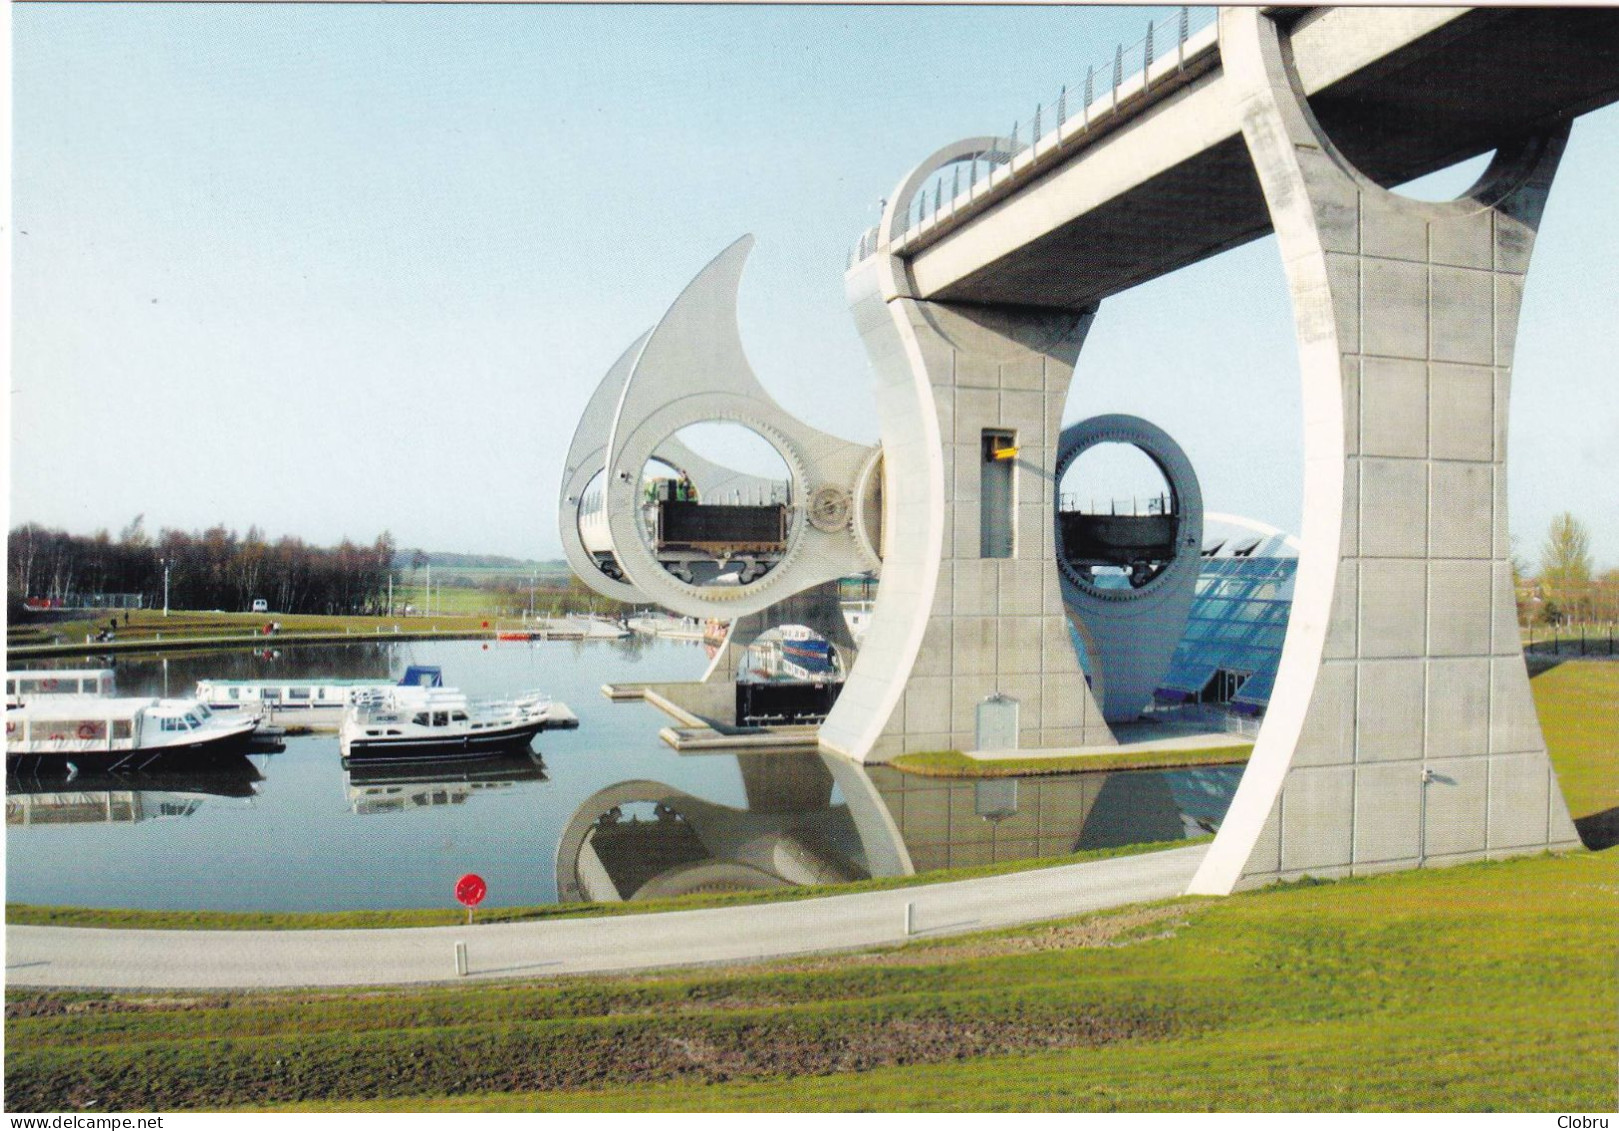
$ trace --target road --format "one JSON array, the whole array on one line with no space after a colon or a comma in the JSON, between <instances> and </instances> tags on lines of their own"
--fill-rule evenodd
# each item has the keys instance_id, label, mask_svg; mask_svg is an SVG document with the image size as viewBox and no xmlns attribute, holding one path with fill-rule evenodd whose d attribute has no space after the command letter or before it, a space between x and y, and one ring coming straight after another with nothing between
<instances>
[{"instance_id":1,"label":"road","mask_svg":"<svg viewBox=\"0 0 1619 1131\"><path fill-rule=\"evenodd\" d=\"M905 939L908 903L913 937L933 937L1020 924L1180 895L1208 848L1197 846L986 878L899 889L748 906L639 915L439 928L358 930L158 931L15 926L6 927L7 986L142 989L254 988L417 984L457 980L455 944L466 943L468 977L477 979L617 972L691 965L745 962L898 943Z\"/></svg>"}]
</instances>

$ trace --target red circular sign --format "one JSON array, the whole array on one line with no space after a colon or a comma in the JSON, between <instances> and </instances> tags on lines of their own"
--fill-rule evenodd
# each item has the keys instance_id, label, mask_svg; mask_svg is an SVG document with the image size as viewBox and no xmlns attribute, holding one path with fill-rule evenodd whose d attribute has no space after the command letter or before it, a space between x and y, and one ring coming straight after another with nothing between
<instances>
[{"instance_id":1,"label":"red circular sign","mask_svg":"<svg viewBox=\"0 0 1619 1131\"><path fill-rule=\"evenodd\" d=\"M476 906L483 901L487 892L487 884L481 876L472 873L461 876L455 886L455 896L460 903L470 908Z\"/></svg>"}]
</instances>

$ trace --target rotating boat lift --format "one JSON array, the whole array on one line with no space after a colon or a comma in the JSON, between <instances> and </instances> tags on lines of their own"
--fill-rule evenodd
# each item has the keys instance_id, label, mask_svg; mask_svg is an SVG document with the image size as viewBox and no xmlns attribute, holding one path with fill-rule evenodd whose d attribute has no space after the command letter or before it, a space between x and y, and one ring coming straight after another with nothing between
<instances>
[{"instance_id":1,"label":"rotating boat lift","mask_svg":"<svg viewBox=\"0 0 1619 1131\"><path fill-rule=\"evenodd\" d=\"M1107 724L1136 718L1168 664L1184 625L1200 547L1201 501L1190 463L1170 438L1137 417L1105 417L1048 437L1012 432L974 452L1027 478L1040 451L1058 454L1049 498L1037 501L1047 527L1019 549L1009 529L1008 590L1023 580L1029 592L1005 592L994 615L947 619L1005 641L952 708L929 708L926 695L911 695L897 712L872 685L910 680L915 689L935 689L937 657L913 650L908 665L896 662L893 638L913 632L940 600L937 575L931 599L914 564L888 569L872 621L877 650L863 665L842 612L838 583L844 577L882 572L891 530L902 545L899 558L926 558L913 492L888 479L927 455L903 430L885 426L885 445L864 446L824 433L791 416L762 388L745 357L734 316L741 272L754 239L744 235L708 264L677 298L657 326L638 337L610 368L586 406L567 456L559 513L563 549L577 576L597 593L628 603L654 603L682 616L729 622L728 637L701 682L658 689L679 707L718 721L733 701L732 687L745 646L774 624L803 624L831 641L852 675L821 734L829 747L861 760L881 760L901 749L944 744L975 747L986 741L1039 746L1113 742ZM1138 563L1152 575L1122 593L1092 585L1071 530L1079 516L1058 514L1056 487L1062 471L1085 447L1105 439L1135 443L1163 468L1176 505L1156 522L1169 524L1172 553ZM766 441L788 469L785 483L738 471L696 454L678 435L689 426L718 422L741 424ZM1128 520L1087 530L1084 551L1130 563L1136 532ZM1096 698L1081 675L1065 628L1071 620L1087 643ZM939 641L942 655L970 666L974 643L964 636ZM1033 711L1013 711L1013 731L985 723L996 710L1026 702ZM1031 685L1068 698L1042 725L1039 691ZM947 510L965 467L927 503ZM945 562L959 591L969 567ZM1063 710L1090 726L1054 726ZM903 458L891 466L884 453L895 445Z\"/></svg>"}]
</instances>

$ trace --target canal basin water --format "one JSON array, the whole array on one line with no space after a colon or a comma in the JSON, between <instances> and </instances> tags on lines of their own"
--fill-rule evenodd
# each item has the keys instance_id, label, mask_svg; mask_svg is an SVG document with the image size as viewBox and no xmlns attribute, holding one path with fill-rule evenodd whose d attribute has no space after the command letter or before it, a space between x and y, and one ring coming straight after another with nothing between
<instances>
[{"instance_id":1,"label":"canal basin water","mask_svg":"<svg viewBox=\"0 0 1619 1131\"><path fill-rule=\"evenodd\" d=\"M199 678L398 677L409 663L439 664L447 683L477 695L541 688L577 711L579 730L542 733L529 754L474 765L365 773L344 771L334 735L290 737L282 753L258 756L215 774L86 775L74 782L8 778L7 899L19 903L158 909L301 911L453 906L454 879L473 870L489 881L488 907L546 904L560 899L645 898L697 891L771 887L973 864L1199 834L1219 823L1240 769L1085 774L980 783L919 778L813 753L678 755L656 736L668 719L646 704L609 702L601 684L697 678L708 662L701 644L634 637L621 642L377 642L123 660L118 666L119 693L185 695Z\"/></svg>"}]
</instances>

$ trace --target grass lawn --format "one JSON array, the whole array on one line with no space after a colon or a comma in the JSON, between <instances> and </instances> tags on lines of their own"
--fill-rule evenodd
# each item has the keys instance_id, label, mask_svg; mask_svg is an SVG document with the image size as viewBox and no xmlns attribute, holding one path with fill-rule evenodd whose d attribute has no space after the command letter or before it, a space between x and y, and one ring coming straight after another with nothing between
<instances>
[{"instance_id":1,"label":"grass lawn","mask_svg":"<svg viewBox=\"0 0 1619 1131\"><path fill-rule=\"evenodd\" d=\"M1579 819L1619 807L1619 662L1569 661L1541 673L1530 680L1537 711L1556 773L1572 817Z\"/></svg>"},{"instance_id":2,"label":"grass lawn","mask_svg":"<svg viewBox=\"0 0 1619 1131\"><path fill-rule=\"evenodd\" d=\"M1129 770L1245 763L1253 751L1252 744L1210 748L1141 750L1120 753L1062 757L979 760L959 751L918 752L897 757L889 763L897 769L923 776L957 778L984 778L1120 770Z\"/></svg>"},{"instance_id":3,"label":"grass lawn","mask_svg":"<svg viewBox=\"0 0 1619 1131\"><path fill-rule=\"evenodd\" d=\"M7 992L5 1102L12 1111L234 1109L254 1106L418 1110L1481 1110L1608 1111L1616 1101L1613 1060L1619 1035L1619 975L1612 960L1619 853L1606 851L1267 889L1222 900L1181 900L1049 925L925 943L859 956L649 976L381 991L176 994Z\"/></svg>"}]
</instances>

